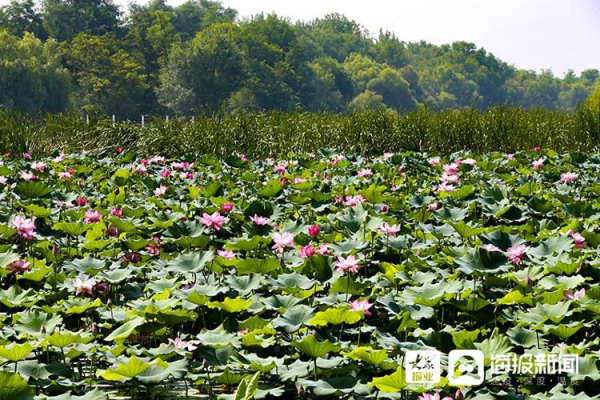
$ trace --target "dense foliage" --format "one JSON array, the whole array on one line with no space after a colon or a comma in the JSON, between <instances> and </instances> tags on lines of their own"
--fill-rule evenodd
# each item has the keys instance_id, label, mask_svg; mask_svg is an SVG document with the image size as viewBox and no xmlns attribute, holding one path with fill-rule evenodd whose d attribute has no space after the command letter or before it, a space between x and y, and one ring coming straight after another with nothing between
<instances>
[{"instance_id":1,"label":"dense foliage","mask_svg":"<svg viewBox=\"0 0 600 400\"><path fill-rule=\"evenodd\" d=\"M145 398L199 394L212 398L308 398L435 398L433 392L456 399L529 398L587 398L598 395L598 315L600 311L599 233L600 157L596 154L558 154L545 149L513 154L455 154L442 159L417 153L393 154L370 158L328 152L277 159L249 160L242 154L225 158L140 159L130 152L95 161L84 154L61 155L35 161L26 154L0 160L0 399L12 399L71 392L72 396L95 389L84 398L100 399L107 393ZM579 373L529 382L526 376L514 376L510 385L502 375L488 376L483 386L452 388L445 377L436 385L421 388L405 384L402 356L407 349L433 349L447 352L453 349L481 349L488 367L494 354L573 354L579 358Z\"/></svg>"},{"instance_id":2,"label":"dense foliage","mask_svg":"<svg viewBox=\"0 0 600 400\"><path fill-rule=\"evenodd\" d=\"M510 152L540 145L562 151L600 151L600 108L580 107L574 113L540 109L498 108L494 107L483 112L472 109L437 112L422 108L402 114L389 110L362 111L347 115L340 114L295 112L227 113L195 118L146 119L144 127L139 122L118 122L114 124L111 119L87 120L79 116L47 115L42 118L31 117L0 111L0 152L19 154L25 152L46 156L58 151L77 152L87 149L97 156L112 154L118 146L147 156L158 153L173 156L192 154L225 157L240 151L251 157L273 157L284 156L291 152L309 152L316 148L334 148L347 153L366 155L381 154L386 151L423 151L446 154L461 150L470 150L478 153L496 151Z\"/></svg>"},{"instance_id":3,"label":"dense foliage","mask_svg":"<svg viewBox=\"0 0 600 400\"><path fill-rule=\"evenodd\" d=\"M519 70L471 43L461 42L439 46L423 42L407 44L387 31L373 35L358 23L336 13L308 22L293 23L275 15L258 15L245 21L236 19L236 11L211 0L190 0L177 7L168 6L163 0L155 0L146 5L132 4L126 12L109 0L44 0L38 8L32 0L14 0L0 9L0 106L29 113L39 111L75 111L90 114L114 114L121 118L137 118L141 115L193 114L218 110L296 110L340 112L380 107L404 111L423 105L439 110L470 107L485 109L491 105L506 105L571 110L584 101L600 81L598 69L585 70L579 76L570 71L562 78L555 77L551 71L536 72ZM45 54L35 58L31 53Z\"/></svg>"}]
</instances>

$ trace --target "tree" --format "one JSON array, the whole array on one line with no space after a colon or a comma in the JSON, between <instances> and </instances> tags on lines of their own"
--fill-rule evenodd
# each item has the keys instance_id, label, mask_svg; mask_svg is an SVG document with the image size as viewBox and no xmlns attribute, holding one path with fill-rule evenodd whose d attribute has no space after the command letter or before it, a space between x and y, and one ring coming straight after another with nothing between
<instances>
[{"instance_id":1,"label":"tree","mask_svg":"<svg viewBox=\"0 0 600 400\"><path fill-rule=\"evenodd\" d=\"M216 24L201 32L190 42L174 48L169 55L167 62L161 71L161 84L157 91L159 100L163 105L181 114L191 114L215 110L222 106L232 93L240 89L241 85L245 78L244 59L242 52L235 38L237 32L240 28L232 24Z\"/></svg>"},{"instance_id":2,"label":"tree","mask_svg":"<svg viewBox=\"0 0 600 400\"><path fill-rule=\"evenodd\" d=\"M385 63L391 67L399 69L407 65L410 61L407 54L405 44L398 39L394 34L388 31L380 31L379 37L375 45L375 50L377 54L377 60L380 62Z\"/></svg>"},{"instance_id":3,"label":"tree","mask_svg":"<svg viewBox=\"0 0 600 400\"><path fill-rule=\"evenodd\" d=\"M586 101L586 105L592 109L592 110L596 110L600 111L600 85L599 83L591 93Z\"/></svg>"},{"instance_id":4,"label":"tree","mask_svg":"<svg viewBox=\"0 0 600 400\"><path fill-rule=\"evenodd\" d=\"M62 65L57 42L53 40L49 40L43 43L31 33L25 33L22 39L0 30L0 107L19 110L23 112L32 114L39 111L58 112L64 111L69 107L68 99L71 86L69 73Z\"/></svg>"},{"instance_id":5,"label":"tree","mask_svg":"<svg viewBox=\"0 0 600 400\"><path fill-rule=\"evenodd\" d=\"M73 72L76 82L76 90L74 101L78 108L88 113L96 113L113 114L121 117L138 118L147 87L144 77L144 67L120 47L117 39L111 34L97 36L81 33L75 37L67 51L67 64Z\"/></svg>"},{"instance_id":6,"label":"tree","mask_svg":"<svg viewBox=\"0 0 600 400\"><path fill-rule=\"evenodd\" d=\"M173 19L173 24L176 31L184 41L191 40L198 32L218 23L233 23L237 15L237 11L231 8L224 8L220 2L207 0L189 0L172 10Z\"/></svg>"},{"instance_id":7,"label":"tree","mask_svg":"<svg viewBox=\"0 0 600 400\"><path fill-rule=\"evenodd\" d=\"M35 4L33 0L26 0L20 1L16 0L12 0L8 5L0 8L0 27L4 27L11 34L18 37L23 37L25 32L30 32L40 39L45 40L47 36L42 23L42 19L36 8Z\"/></svg>"},{"instance_id":8,"label":"tree","mask_svg":"<svg viewBox=\"0 0 600 400\"><path fill-rule=\"evenodd\" d=\"M385 107L383 103L383 96L380 95L371 90L367 90L357 95L349 105L350 109L356 111L360 111L376 109Z\"/></svg>"},{"instance_id":9,"label":"tree","mask_svg":"<svg viewBox=\"0 0 600 400\"><path fill-rule=\"evenodd\" d=\"M371 80L367 85L367 89L375 92L379 94L383 97L383 103L399 111L405 111L414 109L418 105L411 92L409 83L403 78L400 72L392 68L388 67L379 73L377 77Z\"/></svg>"},{"instance_id":10,"label":"tree","mask_svg":"<svg viewBox=\"0 0 600 400\"><path fill-rule=\"evenodd\" d=\"M118 6L111 0L43 0L42 6L43 24L48 35L60 41L65 41L69 42L75 38L79 33L86 33L90 35L99 36L109 33L119 36L121 32L120 25L121 12Z\"/></svg>"}]
</instances>

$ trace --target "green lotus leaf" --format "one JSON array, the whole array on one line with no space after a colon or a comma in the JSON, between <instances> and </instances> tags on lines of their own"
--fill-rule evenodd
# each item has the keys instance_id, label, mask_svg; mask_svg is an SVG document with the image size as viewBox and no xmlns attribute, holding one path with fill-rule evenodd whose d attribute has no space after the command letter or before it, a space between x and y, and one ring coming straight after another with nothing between
<instances>
[{"instance_id":1,"label":"green lotus leaf","mask_svg":"<svg viewBox=\"0 0 600 400\"><path fill-rule=\"evenodd\" d=\"M304 305L299 304L289 308L279 317L272 321L272 325L275 329L280 328L289 333L297 332L301 326L307 323L314 317L314 308Z\"/></svg>"},{"instance_id":2,"label":"green lotus leaf","mask_svg":"<svg viewBox=\"0 0 600 400\"><path fill-rule=\"evenodd\" d=\"M584 326L583 322L579 321L580 322L575 322L568 324L561 324L557 326L552 326L550 325L544 326L544 330L549 333L553 335L558 337L563 340L566 340L578 332Z\"/></svg>"},{"instance_id":3,"label":"green lotus leaf","mask_svg":"<svg viewBox=\"0 0 600 400\"><path fill-rule=\"evenodd\" d=\"M75 334L69 331L56 331L50 335L45 337L45 340L51 345L62 349L72 345L76 343L87 343L94 338L90 337L84 338L79 333Z\"/></svg>"},{"instance_id":4,"label":"green lotus leaf","mask_svg":"<svg viewBox=\"0 0 600 400\"><path fill-rule=\"evenodd\" d=\"M24 291L20 286L14 285L16 286L12 286L7 290L0 290L0 303L10 308L14 308L20 306L25 306L30 307L36 303L40 300L34 290L30 289Z\"/></svg>"},{"instance_id":5,"label":"green lotus leaf","mask_svg":"<svg viewBox=\"0 0 600 400\"><path fill-rule=\"evenodd\" d=\"M69 235L76 237L83 235L84 233L93 228L91 224L86 224L82 222L66 222L58 222L53 225L53 229L61 231Z\"/></svg>"},{"instance_id":6,"label":"green lotus leaf","mask_svg":"<svg viewBox=\"0 0 600 400\"><path fill-rule=\"evenodd\" d=\"M146 370L152 366L147 360L143 360L138 358L134 356L130 358L126 363L121 363L117 366L102 372L99 371L98 376L110 381L124 381L132 379L137 377ZM160 362L160 364L165 364L164 362Z\"/></svg>"},{"instance_id":7,"label":"green lotus leaf","mask_svg":"<svg viewBox=\"0 0 600 400\"><path fill-rule=\"evenodd\" d=\"M474 227L469 225L463 221L456 223L452 223L450 224L454 229L460 236L460 237L464 239L468 239L474 236L480 235L481 233L485 232L485 229L481 228Z\"/></svg>"},{"instance_id":8,"label":"green lotus leaf","mask_svg":"<svg viewBox=\"0 0 600 400\"><path fill-rule=\"evenodd\" d=\"M52 332L59 325L62 323L63 319L59 314L53 314L44 312L36 309L37 310L28 310L20 314L18 322L15 326L15 331L21 334L27 334L36 337L44 333L41 331Z\"/></svg>"},{"instance_id":9,"label":"green lotus leaf","mask_svg":"<svg viewBox=\"0 0 600 400\"><path fill-rule=\"evenodd\" d=\"M9 251L9 252L0 253L0 268L4 269L12 263L19 260L20 259L19 255Z\"/></svg>"},{"instance_id":10,"label":"green lotus leaf","mask_svg":"<svg viewBox=\"0 0 600 400\"><path fill-rule=\"evenodd\" d=\"M337 353L341 350L341 346L332 344L329 340L322 341L318 341L314 336L311 335L304 337L301 341L295 340L291 344L305 354L312 358L317 358L322 357L327 354L332 352Z\"/></svg>"},{"instance_id":11,"label":"green lotus leaf","mask_svg":"<svg viewBox=\"0 0 600 400\"><path fill-rule=\"evenodd\" d=\"M506 354L512 350L513 346L511 342L506 336L499 334L497 328L493 334L492 338L487 339L480 343L474 343L475 348L482 351L485 356L485 366L489 365L493 356L498 355Z\"/></svg>"},{"instance_id":12,"label":"green lotus leaf","mask_svg":"<svg viewBox=\"0 0 600 400\"><path fill-rule=\"evenodd\" d=\"M27 357L35 348L28 342L22 344L14 343L9 346L0 346L0 357L8 360L12 362L16 362L21 360Z\"/></svg>"},{"instance_id":13,"label":"green lotus leaf","mask_svg":"<svg viewBox=\"0 0 600 400\"><path fill-rule=\"evenodd\" d=\"M283 190L283 186L277 181L273 181L269 182L257 192L258 195L265 198L269 198L269 199L277 197L282 191Z\"/></svg>"},{"instance_id":14,"label":"green lotus leaf","mask_svg":"<svg viewBox=\"0 0 600 400\"><path fill-rule=\"evenodd\" d=\"M264 275L268 275L274 271L280 270L280 262L277 258L256 259L252 258L248 258L241 261L235 265L236 270L239 275L257 274Z\"/></svg>"},{"instance_id":15,"label":"green lotus leaf","mask_svg":"<svg viewBox=\"0 0 600 400\"><path fill-rule=\"evenodd\" d=\"M217 308L221 309L226 312L231 313L238 313L247 310L254 301L250 299L245 300L240 297L232 298L227 297L224 301L220 302L213 302L206 304L210 308Z\"/></svg>"},{"instance_id":16,"label":"green lotus leaf","mask_svg":"<svg viewBox=\"0 0 600 400\"><path fill-rule=\"evenodd\" d=\"M339 325L343 323L353 324L359 321L363 318L364 314L362 311L353 311L346 309L334 308L330 308L325 311L318 312L315 317L311 319L308 323L314 326L325 326L329 324L335 325Z\"/></svg>"},{"instance_id":17,"label":"green lotus leaf","mask_svg":"<svg viewBox=\"0 0 600 400\"><path fill-rule=\"evenodd\" d=\"M393 374L378 378L373 378L373 380L369 383L369 387L375 387L379 390L386 393L396 393L401 391L407 386L405 376L405 372L402 367L398 367L396 371Z\"/></svg>"},{"instance_id":18,"label":"green lotus leaf","mask_svg":"<svg viewBox=\"0 0 600 400\"><path fill-rule=\"evenodd\" d=\"M358 360L373 365L379 365L385 361L388 357L387 351L383 350L375 350L370 347L366 346L362 346L356 348L349 352L342 352L341 354L346 356L354 360Z\"/></svg>"},{"instance_id":19,"label":"green lotus leaf","mask_svg":"<svg viewBox=\"0 0 600 400\"><path fill-rule=\"evenodd\" d=\"M243 378L234 395L234 400L249 400L253 399L256 393L258 387L260 372L258 372L251 376L247 376Z\"/></svg>"},{"instance_id":20,"label":"green lotus leaf","mask_svg":"<svg viewBox=\"0 0 600 400\"><path fill-rule=\"evenodd\" d=\"M26 380L16 373L12 373L5 371L0 371L0 400L32 400L34 397L34 393L33 389L29 387Z\"/></svg>"},{"instance_id":21,"label":"green lotus leaf","mask_svg":"<svg viewBox=\"0 0 600 400\"><path fill-rule=\"evenodd\" d=\"M345 275L334 282L330 289L330 293L348 293L352 295L362 295L369 284L363 283L359 283L349 275Z\"/></svg>"},{"instance_id":22,"label":"green lotus leaf","mask_svg":"<svg viewBox=\"0 0 600 400\"><path fill-rule=\"evenodd\" d=\"M535 346L544 346L548 343L544 336L536 332L519 326L511 327L507 332L507 336L511 341L514 345L519 346L526 348L531 348Z\"/></svg>"},{"instance_id":23,"label":"green lotus leaf","mask_svg":"<svg viewBox=\"0 0 600 400\"><path fill-rule=\"evenodd\" d=\"M141 326L145 322L144 318L140 317L136 317L122 325L117 329L113 330L111 334L104 338L105 341L120 341L125 339L129 337L134 331L137 327Z\"/></svg>"},{"instance_id":24,"label":"green lotus leaf","mask_svg":"<svg viewBox=\"0 0 600 400\"><path fill-rule=\"evenodd\" d=\"M168 271L182 274L193 273L199 273L207 266L205 265L214 259L214 253L210 252L199 252L197 253L183 253L168 263L167 268Z\"/></svg>"},{"instance_id":25,"label":"green lotus leaf","mask_svg":"<svg viewBox=\"0 0 600 400\"><path fill-rule=\"evenodd\" d=\"M481 249L474 248L472 249L467 249L463 255L454 260L458 266L458 270L468 275L487 273L492 274L509 271L511 267L507 259L501 252L491 252Z\"/></svg>"},{"instance_id":26,"label":"green lotus leaf","mask_svg":"<svg viewBox=\"0 0 600 400\"><path fill-rule=\"evenodd\" d=\"M43 183L39 181L20 181L14 189L15 193L22 197L31 199L35 199L42 198L46 196L52 192L52 189Z\"/></svg>"}]
</instances>

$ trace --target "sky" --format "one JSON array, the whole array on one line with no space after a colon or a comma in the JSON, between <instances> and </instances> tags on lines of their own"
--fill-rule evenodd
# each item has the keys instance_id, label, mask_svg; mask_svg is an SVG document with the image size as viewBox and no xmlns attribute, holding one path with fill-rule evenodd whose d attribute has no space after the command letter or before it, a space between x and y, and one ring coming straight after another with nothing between
<instances>
[{"instance_id":1,"label":"sky","mask_svg":"<svg viewBox=\"0 0 600 400\"><path fill-rule=\"evenodd\" d=\"M461 40L472 42L518 68L538 71L549 68L558 76L562 76L569 68L578 73L589 68L600 68L600 0L595 0L221 0L224 5L238 10L242 18L259 13L274 13L294 20L310 20L328 13L337 12L357 21L376 35L380 29L393 31L402 41L425 41L436 44L443 44ZM185 0L167 0L167 4L178 5ZM125 5L132 0L115 0L118 4ZM10 0L0 0L0 4L5 4Z\"/></svg>"}]
</instances>

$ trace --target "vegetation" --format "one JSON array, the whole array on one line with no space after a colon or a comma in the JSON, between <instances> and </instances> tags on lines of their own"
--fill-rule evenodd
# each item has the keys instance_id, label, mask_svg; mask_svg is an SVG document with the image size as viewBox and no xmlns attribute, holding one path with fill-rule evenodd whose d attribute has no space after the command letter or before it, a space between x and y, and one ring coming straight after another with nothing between
<instances>
[{"instance_id":1,"label":"vegetation","mask_svg":"<svg viewBox=\"0 0 600 400\"><path fill-rule=\"evenodd\" d=\"M231 155L221 161L213 157L141 158L127 151L102 160L79 153L34 160L27 155L0 159L0 399L26 399L38 395L61 395L60 399L106 399L108 394L142 399L191 396L205 398L374 398L437 399L448 396L456 400L508 396L512 398L598 398L598 325L600 306L600 277L598 273L599 159L598 154L558 154L546 149L510 154L494 153L479 157L465 152L437 159L417 153L384 155L370 159L327 151L266 161ZM482 384L457 388L448 383L446 365L440 383L422 386L406 383L405 351L433 349L446 353L455 349L478 349L485 355L486 381ZM523 355L560 358L570 356L579 363L578 371L550 373L542 380L515 373L509 386L504 375L490 372L494 357Z\"/></svg>"},{"instance_id":2,"label":"vegetation","mask_svg":"<svg viewBox=\"0 0 600 400\"><path fill-rule=\"evenodd\" d=\"M263 112L214 114L210 116L189 118L147 119L144 127L138 122L118 122L114 124L111 119L90 119L89 124L81 116L47 115L43 118L29 117L9 112L0 112L0 152L18 154L25 152L37 155L48 155L60 152L87 151L100 155L114 155L117 148L122 147L142 155L163 154L173 156L180 156L191 153L224 157L240 151L250 157L280 157L292 152L310 152L317 148L335 148L343 152L366 155L376 155L388 151L415 151L448 154L462 149L480 153L494 151L510 152L540 146L561 151L596 151L600 149L600 108L579 107L574 113L540 109L527 109L495 107L484 111L471 109L436 112L422 108L402 114L386 109L358 112L352 114Z\"/></svg>"},{"instance_id":3,"label":"vegetation","mask_svg":"<svg viewBox=\"0 0 600 400\"><path fill-rule=\"evenodd\" d=\"M308 22L293 23L275 15L257 15L247 20L236 20L236 11L209 0L190 0L177 7L168 6L163 0L155 0L144 6L134 4L125 12L109 0L43 0L39 9L32 0L15 0L0 9L0 107L32 114L39 112L74 112L92 115L113 114L120 119L137 119L142 115L190 115L214 112L221 109L232 111L262 110L340 112L386 107L403 113L424 105L437 111L470 107L481 110L494 106L572 110L585 101L600 81L598 69L585 70L579 76L570 71L562 78L555 77L551 71L536 72L519 70L470 43L460 42L439 46L426 43L406 43L389 32L369 33L361 25L336 13Z\"/></svg>"}]
</instances>

